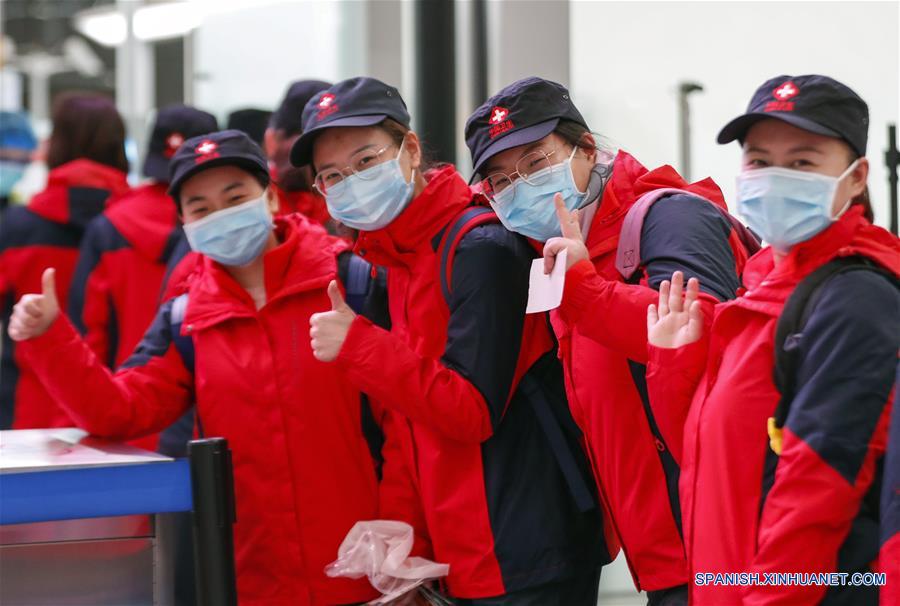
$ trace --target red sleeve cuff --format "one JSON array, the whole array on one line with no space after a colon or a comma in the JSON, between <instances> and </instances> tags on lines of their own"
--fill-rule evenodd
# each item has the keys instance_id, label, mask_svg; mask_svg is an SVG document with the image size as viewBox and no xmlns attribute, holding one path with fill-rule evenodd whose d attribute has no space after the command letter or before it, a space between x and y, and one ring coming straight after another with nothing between
<instances>
[{"instance_id":1,"label":"red sleeve cuff","mask_svg":"<svg viewBox=\"0 0 900 606\"><path fill-rule=\"evenodd\" d=\"M586 259L577 262L566 271L563 297L560 312L565 321L571 323L576 323L583 314L592 308L594 300L594 293L590 286L591 281L600 279L592 262Z\"/></svg>"},{"instance_id":2,"label":"red sleeve cuff","mask_svg":"<svg viewBox=\"0 0 900 606\"><path fill-rule=\"evenodd\" d=\"M335 360L342 369L347 369L360 362L365 358L374 331L380 330L370 321L361 315L357 315L350 328L336 360Z\"/></svg>"},{"instance_id":3,"label":"red sleeve cuff","mask_svg":"<svg viewBox=\"0 0 900 606\"><path fill-rule=\"evenodd\" d=\"M658 369L664 369L670 372L684 372L696 368L705 363L708 340L702 337L695 342L679 348L661 348L648 343L648 365Z\"/></svg>"},{"instance_id":4,"label":"red sleeve cuff","mask_svg":"<svg viewBox=\"0 0 900 606\"><path fill-rule=\"evenodd\" d=\"M55 352L61 344L73 340L78 340L80 336L64 312L60 312L57 317L47 330L40 336L22 341L17 344L17 350L23 355L27 357L31 356L49 354Z\"/></svg>"}]
</instances>

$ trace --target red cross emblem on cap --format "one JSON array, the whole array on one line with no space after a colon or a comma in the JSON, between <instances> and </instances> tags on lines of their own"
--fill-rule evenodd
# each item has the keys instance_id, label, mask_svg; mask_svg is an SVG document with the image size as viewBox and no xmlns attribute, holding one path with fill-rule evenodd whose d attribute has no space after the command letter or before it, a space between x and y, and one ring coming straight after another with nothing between
<instances>
[{"instance_id":1,"label":"red cross emblem on cap","mask_svg":"<svg viewBox=\"0 0 900 606\"><path fill-rule=\"evenodd\" d=\"M204 155L208 155L216 151L217 147L216 143L210 140L204 140L194 149L199 154Z\"/></svg>"},{"instance_id":2,"label":"red cross emblem on cap","mask_svg":"<svg viewBox=\"0 0 900 606\"><path fill-rule=\"evenodd\" d=\"M499 124L503 122L507 117L509 113L507 109L502 107L496 106L491 110L491 114L489 120L489 124Z\"/></svg>"},{"instance_id":3,"label":"red cross emblem on cap","mask_svg":"<svg viewBox=\"0 0 900 606\"><path fill-rule=\"evenodd\" d=\"M335 95L329 93L323 95L318 103L318 107L322 108L326 108L330 106L333 102L335 98Z\"/></svg>"},{"instance_id":4,"label":"red cross emblem on cap","mask_svg":"<svg viewBox=\"0 0 900 606\"><path fill-rule=\"evenodd\" d=\"M164 152L165 157L170 157L174 154L184 141L184 138L182 134L176 132L171 134L165 139L166 148Z\"/></svg>"},{"instance_id":5,"label":"red cross emblem on cap","mask_svg":"<svg viewBox=\"0 0 900 606\"><path fill-rule=\"evenodd\" d=\"M785 101L795 96L799 93L799 89L792 82L788 81L781 85L780 87L776 88L773 94L775 98L781 101Z\"/></svg>"}]
</instances>

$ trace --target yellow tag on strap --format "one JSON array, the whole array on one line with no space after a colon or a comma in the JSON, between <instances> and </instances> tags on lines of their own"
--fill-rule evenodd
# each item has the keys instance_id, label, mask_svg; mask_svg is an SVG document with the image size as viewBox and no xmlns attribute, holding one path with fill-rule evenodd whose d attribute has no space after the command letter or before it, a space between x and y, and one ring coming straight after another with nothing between
<instances>
[{"instance_id":1,"label":"yellow tag on strap","mask_svg":"<svg viewBox=\"0 0 900 606\"><path fill-rule=\"evenodd\" d=\"M780 456L782 451L782 443L783 433L782 429L776 426L775 417L769 417L768 420L767 425L770 447L775 454Z\"/></svg>"}]
</instances>

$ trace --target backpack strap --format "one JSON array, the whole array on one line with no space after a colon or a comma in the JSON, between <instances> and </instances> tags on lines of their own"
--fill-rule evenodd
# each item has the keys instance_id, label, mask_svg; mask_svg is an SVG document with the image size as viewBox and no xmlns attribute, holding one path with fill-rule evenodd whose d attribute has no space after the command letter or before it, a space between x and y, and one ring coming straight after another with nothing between
<instances>
[{"instance_id":1,"label":"backpack strap","mask_svg":"<svg viewBox=\"0 0 900 606\"><path fill-rule=\"evenodd\" d=\"M195 353L193 340L191 335L181 335L181 327L184 321L190 295L186 293L180 295L173 299L170 313L170 321L173 343L183 362L191 373L195 373ZM167 450L173 451L186 446L187 441L192 440L193 430L196 426L199 438L204 438L205 435L199 413L195 404L192 410L187 411L180 420L161 433L159 443L166 445Z\"/></svg>"},{"instance_id":2,"label":"backpack strap","mask_svg":"<svg viewBox=\"0 0 900 606\"><path fill-rule=\"evenodd\" d=\"M345 299L347 303L355 313L362 314L365 307L366 300L371 290L374 273L372 264L357 255L348 251L338 255L338 273L345 290Z\"/></svg>"},{"instance_id":3,"label":"backpack strap","mask_svg":"<svg viewBox=\"0 0 900 606\"><path fill-rule=\"evenodd\" d=\"M596 507L594 496L587 482L580 471L571 448L567 442L559 422L552 411L552 405L542 387L534 377L526 373L520 381L520 386L528 400L548 442L572 497L579 511L583 513L590 511Z\"/></svg>"},{"instance_id":4,"label":"backpack strap","mask_svg":"<svg viewBox=\"0 0 900 606\"><path fill-rule=\"evenodd\" d=\"M773 417L768 419L768 428L771 449L780 456L781 451L782 429L785 423L797 389L796 380L799 367L802 362L800 346L803 335L803 330L824 290L825 285L835 276L851 271L871 271L885 276L899 289L900 281L895 276L866 257L856 255L836 258L818 268L801 280L787 300L777 322L775 334L774 353L773 382L781 395Z\"/></svg>"},{"instance_id":5,"label":"backpack strap","mask_svg":"<svg viewBox=\"0 0 900 606\"><path fill-rule=\"evenodd\" d=\"M631 206L627 213L620 231L616 257L616 268L627 282L643 264L640 255L643 224L647 214L654 203L661 199L672 195L683 194L706 201L719 211L728 221L747 251L748 256L752 256L761 249L760 242L740 221L721 206L691 191L675 188L661 188L645 193Z\"/></svg>"},{"instance_id":6,"label":"backpack strap","mask_svg":"<svg viewBox=\"0 0 900 606\"><path fill-rule=\"evenodd\" d=\"M173 343L181 358L185 366L193 373L195 364L195 355L193 342L191 336L181 335L181 327L183 323L189 299L189 295L186 293L176 297L172 302L170 314L170 324L172 328L172 335Z\"/></svg>"},{"instance_id":7,"label":"backpack strap","mask_svg":"<svg viewBox=\"0 0 900 606\"><path fill-rule=\"evenodd\" d=\"M447 227L437 249L440 265L439 273L442 293L446 302L449 306L451 289L452 268L456 250L463 237L474 228L489 223L499 223L499 219L491 208L479 206L470 206L463 210Z\"/></svg>"}]
</instances>

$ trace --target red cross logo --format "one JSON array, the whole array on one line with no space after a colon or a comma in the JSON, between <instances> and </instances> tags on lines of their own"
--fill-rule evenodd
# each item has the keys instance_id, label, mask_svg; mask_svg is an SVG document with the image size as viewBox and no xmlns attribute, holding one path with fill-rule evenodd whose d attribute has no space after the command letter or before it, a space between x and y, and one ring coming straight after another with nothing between
<instances>
[{"instance_id":1,"label":"red cross logo","mask_svg":"<svg viewBox=\"0 0 900 606\"><path fill-rule=\"evenodd\" d=\"M792 82L788 81L774 91L774 97L781 101L785 101L795 96L799 93L799 90Z\"/></svg>"},{"instance_id":2,"label":"red cross logo","mask_svg":"<svg viewBox=\"0 0 900 606\"><path fill-rule=\"evenodd\" d=\"M328 93L330 94L324 94L321 98L318 104L318 107L323 108L327 108L331 105L335 98L335 95Z\"/></svg>"},{"instance_id":3,"label":"red cross logo","mask_svg":"<svg viewBox=\"0 0 900 606\"><path fill-rule=\"evenodd\" d=\"M509 111L505 108L497 106L492 109L490 118L488 123L495 124L499 124L503 122L508 117Z\"/></svg>"},{"instance_id":4,"label":"red cross logo","mask_svg":"<svg viewBox=\"0 0 900 606\"><path fill-rule=\"evenodd\" d=\"M212 153L216 151L218 145L214 142L209 140L204 140L196 147L195 151L202 155L207 155Z\"/></svg>"},{"instance_id":5,"label":"red cross logo","mask_svg":"<svg viewBox=\"0 0 900 606\"><path fill-rule=\"evenodd\" d=\"M177 132L169 135L166 139L166 149L164 150L164 154L166 157L170 157L174 154L184 141L184 136Z\"/></svg>"}]
</instances>

